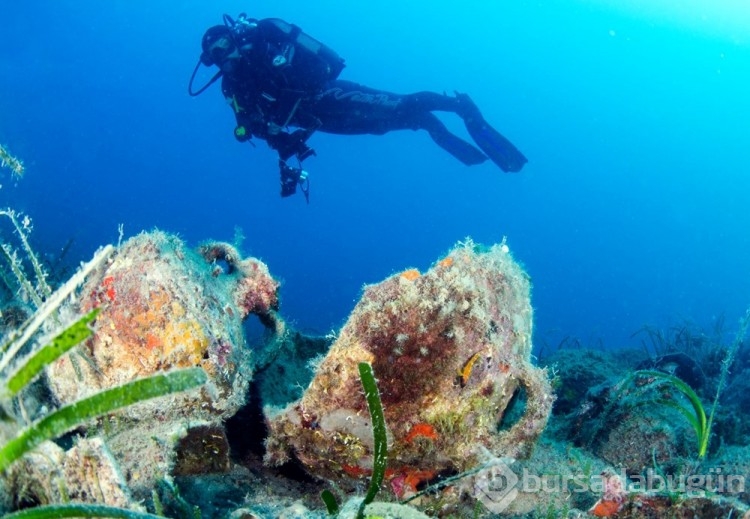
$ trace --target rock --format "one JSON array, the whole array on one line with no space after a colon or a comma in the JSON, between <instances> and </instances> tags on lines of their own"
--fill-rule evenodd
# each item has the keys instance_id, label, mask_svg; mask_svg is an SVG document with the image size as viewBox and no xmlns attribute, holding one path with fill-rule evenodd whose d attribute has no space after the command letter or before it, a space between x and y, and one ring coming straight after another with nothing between
<instances>
[{"instance_id":1,"label":"rock","mask_svg":"<svg viewBox=\"0 0 750 519\"><path fill-rule=\"evenodd\" d=\"M99 426L136 493L148 492L154 482L169 473L174 462L176 445L183 436L190 435L190 445L213 442L215 430L244 404L253 368L251 354L243 336L242 321L251 313L258 315L267 326L283 326L276 316L278 283L271 277L265 265L253 258L242 259L234 248L224 243L210 243L193 252L177 237L156 231L141 234L125 242L103 270L89 276L72 311L81 314L97 307L101 310L95 322L93 337L50 366L47 373L53 393L61 403L71 403L108 388L164 371L200 365L210 378L203 388L143 402L101 419ZM207 435L202 440L197 438L202 432ZM190 471L199 470L192 463ZM207 461L206 470L213 466Z\"/></svg>"},{"instance_id":2,"label":"rock","mask_svg":"<svg viewBox=\"0 0 750 519\"><path fill-rule=\"evenodd\" d=\"M282 410L266 409L270 431L266 461L274 465L286 462L293 453L313 475L329 479L347 489L366 481L371 472L374 438L357 368L359 362L370 362L378 381L388 432L388 482L396 497L403 497L439 478L468 470L480 463L482 449L508 457L528 456L545 426L554 399L546 372L530 364L532 321L529 278L513 260L504 244L486 249L469 242L459 245L423 275L413 269L395 275L376 285L368 286L301 399ZM511 399L519 388L525 390L527 399L525 413L509 430L498 432L498 426Z\"/></svg>"}]
</instances>

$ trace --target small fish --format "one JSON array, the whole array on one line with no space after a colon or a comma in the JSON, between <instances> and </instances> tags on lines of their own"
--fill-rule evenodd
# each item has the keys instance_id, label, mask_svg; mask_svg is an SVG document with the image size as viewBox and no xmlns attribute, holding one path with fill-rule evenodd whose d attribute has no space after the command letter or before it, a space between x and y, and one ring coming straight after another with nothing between
<instances>
[{"instance_id":1,"label":"small fish","mask_svg":"<svg viewBox=\"0 0 750 519\"><path fill-rule=\"evenodd\" d=\"M465 387L471 375L473 367L481 355L481 352L476 352L464 363L462 368L459 369L458 374L458 378L461 388Z\"/></svg>"}]
</instances>

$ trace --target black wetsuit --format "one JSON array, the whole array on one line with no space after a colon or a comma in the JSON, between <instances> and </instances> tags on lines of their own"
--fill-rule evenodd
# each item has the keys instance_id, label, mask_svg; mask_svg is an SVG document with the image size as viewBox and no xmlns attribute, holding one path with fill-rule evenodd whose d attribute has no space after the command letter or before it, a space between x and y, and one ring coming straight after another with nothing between
<instances>
[{"instance_id":1,"label":"black wetsuit","mask_svg":"<svg viewBox=\"0 0 750 519\"><path fill-rule=\"evenodd\" d=\"M251 48L243 53L243 59L235 64L222 78L222 92L234 111L237 121L236 137L243 141L253 136L267 141L270 146L278 151L283 161L304 149L304 142L298 142L316 131L340 134L382 134L396 130L426 130L436 143L467 165L483 163L487 158L479 149L449 132L443 123L431 111L444 111L462 113L459 98L428 92L401 95L371 88L349 81L336 79L343 65L338 68L302 52L289 35L278 29L279 20L260 20L253 35ZM292 138L289 129L305 129Z\"/></svg>"},{"instance_id":2,"label":"black wetsuit","mask_svg":"<svg viewBox=\"0 0 750 519\"><path fill-rule=\"evenodd\" d=\"M476 106L465 93L451 96L430 92L421 92L403 95L375 89L337 78L344 66L343 60L331 50L305 34L297 27L277 19L263 19L242 37L237 46L242 57L223 68L222 90L236 117L235 137L242 142L254 137L266 140L279 154L283 178L286 160L293 156L301 160L314 153L305 141L316 131L340 134L382 134L396 130L426 130L437 144L466 165L480 164L490 158L505 171L519 171L527 160L511 143L486 123ZM469 133L479 148L451 133L432 111L454 112L463 119Z\"/></svg>"},{"instance_id":3,"label":"black wetsuit","mask_svg":"<svg viewBox=\"0 0 750 519\"><path fill-rule=\"evenodd\" d=\"M462 113L462 107L458 98L427 91L403 95L378 90L345 80L330 81L325 90L304 107L316 115L322 123L319 129L324 132L343 134L383 134L396 130L426 130L435 142L448 151L465 164L472 165L484 162L487 158L482 152L469 143L451 133L432 111L440 111Z\"/></svg>"}]
</instances>

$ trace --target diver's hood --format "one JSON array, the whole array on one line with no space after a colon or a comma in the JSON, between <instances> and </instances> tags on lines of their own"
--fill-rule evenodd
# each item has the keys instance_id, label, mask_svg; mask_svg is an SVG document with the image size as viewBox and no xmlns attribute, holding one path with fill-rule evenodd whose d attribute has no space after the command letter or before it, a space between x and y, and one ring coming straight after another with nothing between
<instances>
[{"instance_id":1,"label":"diver's hood","mask_svg":"<svg viewBox=\"0 0 750 519\"><path fill-rule=\"evenodd\" d=\"M223 25L212 26L205 32L201 43L202 51L197 62L189 81L188 90L189 96L195 96L199 95L207 89L222 76L224 72L221 68L206 84L196 91L193 90L193 83L198 70L202 64L207 67L215 65L220 66L216 56L212 53L212 48L223 38L227 39L230 44L230 48L223 54L230 54L235 50L239 48L238 43L243 43L247 38L247 33L252 30L257 26L258 20L247 17L246 13L241 13L236 20L226 14L223 15Z\"/></svg>"}]
</instances>

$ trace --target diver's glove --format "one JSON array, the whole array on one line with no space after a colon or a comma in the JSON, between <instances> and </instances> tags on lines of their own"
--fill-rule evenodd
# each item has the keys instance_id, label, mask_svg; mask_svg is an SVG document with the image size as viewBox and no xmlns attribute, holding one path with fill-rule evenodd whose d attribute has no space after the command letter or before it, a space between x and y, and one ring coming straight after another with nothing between
<instances>
[{"instance_id":1,"label":"diver's glove","mask_svg":"<svg viewBox=\"0 0 750 519\"><path fill-rule=\"evenodd\" d=\"M297 184L305 196L307 202L309 203L309 183L308 172L299 167L295 168L290 166L283 160L279 160L280 175L281 193L281 197L287 197L296 193Z\"/></svg>"},{"instance_id":2,"label":"diver's glove","mask_svg":"<svg viewBox=\"0 0 750 519\"><path fill-rule=\"evenodd\" d=\"M282 160L286 160L294 156L301 162L311 156L316 154L314 150L306 144L306 140L311 136L314 130L297 129L292 134L284 133L279 133L276 137L275 146Z\"/></svg>"},{"instance_id":3,"label":"diver's glove","mask_svg":"<svg viewBox=\"0 0 750 519\"><path fill-rule=\"evenodd\" d=\"M252 138L252 133L243 125L238 125L234 131L234 135L238 142L246 142Z\"/></svg>"}]
</instances>

